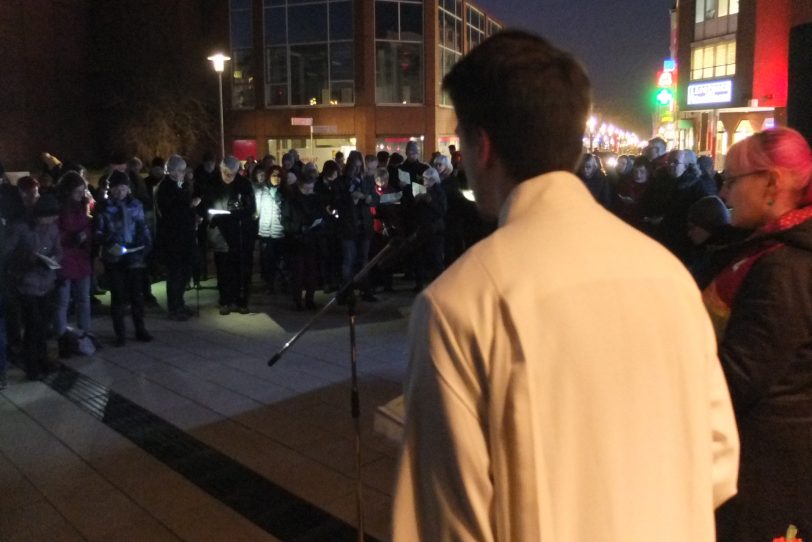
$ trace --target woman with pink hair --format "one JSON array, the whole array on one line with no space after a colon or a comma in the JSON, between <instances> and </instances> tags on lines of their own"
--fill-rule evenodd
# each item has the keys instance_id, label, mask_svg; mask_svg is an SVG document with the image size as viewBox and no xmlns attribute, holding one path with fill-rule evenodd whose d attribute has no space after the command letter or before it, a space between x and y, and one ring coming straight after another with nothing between
<instances>
[{"instance_id":1,"label":"woman with pink hair","mask_svg":"<svg viewBox=\"0 0 812 542\"><path fill-rule=\"evenodd\" d=\"M795 524L804 538L812 536L812 363L812 152L802 135L786 127L764 131L730 147L721 195L731 210L731 225L754 231L746 240L726 250L726 262L703 294L717 330L720 360L725 371L739 427L741 446L738 494L717 511L717 540L741 542L771 540L784 532L789 524Z\"/></svg>"}]
</instances>

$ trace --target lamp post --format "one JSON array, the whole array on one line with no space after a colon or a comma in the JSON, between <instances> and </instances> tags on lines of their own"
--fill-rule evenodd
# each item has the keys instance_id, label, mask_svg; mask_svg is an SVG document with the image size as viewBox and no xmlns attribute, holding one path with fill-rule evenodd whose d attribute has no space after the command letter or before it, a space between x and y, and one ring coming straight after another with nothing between
<instances>
[{"instance_id":1,"label":"lamp post","mask_svg":"<svg viewBox=\"0 0 812 542\"><path fill-rule=\"evenodd\" d=\"M225 159L224 128L223 97L223 91L222 76L226 61L230 60L230 57L226 56L221 53L217 53L207 58L207 59L212 62L214 69L218 75L219 89L219 107L220 129L221 159Z\"/></svg>"}]
</instances>

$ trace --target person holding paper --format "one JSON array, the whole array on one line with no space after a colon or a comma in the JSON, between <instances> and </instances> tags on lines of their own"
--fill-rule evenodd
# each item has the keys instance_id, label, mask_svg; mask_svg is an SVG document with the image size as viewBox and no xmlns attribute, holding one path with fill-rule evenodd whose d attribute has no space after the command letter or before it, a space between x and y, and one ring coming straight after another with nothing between
<instances>
[{"instance_id":1,"label":"person holding paper","mask_svg":"<svg viewBox=\"0 0 812 542\"><path fill-rule=\"evenodd\" d=\"M257 234L256 221L256 202L254 190L249 179L239 174L241 165L235 156L226 156L221 165L221 178L210 190L204 203L209 215L208 241L214 252L219 295L220 315L227 315L236 309L242 314L249 314L248 304L250 293L254 242Z\"/></svg>"},{"instance_id":2,"label":"person holding paper","mask_svg":"<svg viewBox=\"0 0 812 542\"><path fill-rule=\"evenodd\" d=\"M303 169L303 176L289 191L289 195L282 203L282 223L288 244L289 260L291 267L291 287L294 310L301 310L305 307L309 309L315 309L314 293L318 285L318 238L325 214L320 196L313 190L318 174L314 164L308 162Z\"/></svg>"},{"instance_id":3,"label":"person holding paper","mask_svg":"<svg viewBox=\"0 0 812 542\"><path fill-rule=\"evenodd\" d=\"M95 237L101 248L101 256L110 283L111 299L111 312L115 336L115 346L125 346L126 337L124 316L128 299L137 341L148 342L153 338L145 329L143 275L146 266L145 257L152 249L152 238L146 223L142 203L132 196L128 177L124 172L113 170L109 177L109 198L105 201L96 217Z\"/></svg>"},{"instance_id":4,"label":"person holding paper","mask_svg":"<svg viewBox=\"0 0 812 542\"><path fill-rule=\"evenodd\" d=\"M389 184L389 170L385 167L378 167L374 174L375 192L379 199L379 206L371 208L374 217L373 228L374 233L370 257L372 258L385 248L393 237L400 237L404 235L400 201L402 194L398 189ZM391 269L380 269L379 266L372 270L370 279L373 287L383 286L384 291L389 292L393 291L393 279Z\"/></svg>"},{"instance_id":5,"label":"person holding paper","mask_svg":"<svg viewBox=\"0 0 812 542\"><path fill-rule=\"evenodd\" d=\"M47 355L47 342L48 327L53 318L52 296L56 282L56 271L62 258L62 250L57 222L61 208L55 195L43 194L33 206L31 218L14 223L10 228L10 235L1 249L8 267L9 286L15 293L20 305L23 327L23 358L27 379L35 380L54 369Z\"/></svg>"},{"instance_id":6,"label":"person holding paper","mask_svg":"<svg viewBox=\"0 0 812 542\"><path fill-rule=\"evenodd\" d=\"M417 185L422 189L416 192L413 209L415 224L420 232L421 243L415 255L415 292L421 291L426 284L438 276L443 270L444 259L445 219L448 207L446 194L441 184L439 173L432 167L428 167L422 174L423 185Z\"/></svg>"},{"instance_id":7,"label":"person holding paper","mask_svg":"<svg viewBox=\"0 0 812 542\"><path fill-rule=\"evenodd\" d=\"M168 318L177 321L186 321L194 312L185 305L184 295L186 287L191 278L197 250L196 241L198 218L196 209L201 203L201 198L193 196L191 189L184 186L186 170L186 160L174 153L167 161L167 173L158 185L155 197L155 207L157 211L157 251L167 269L166 289Z\"/></svg>"},{"instance_id":8,"label":"person holding paper","mask_svg":"<svg viewBox=\"0 0 812 542\"><path fill-rule=\"evenodd\" d=\"M374 182L371 178L363 176L363 157L355 150L348 158L344 176L338 178L337 200L334 206L338 213L339 230L342 241L342 279L345 284L368 262L369 252L373 229L373 220L371 208L377 205L377 196L374 192ZM362 299L371 302L378 301L369 289L369 285L362 286Z\"/></svg>"},{"instance_id":9,"label":"person holding paper","mask_svg":"<svg viewBox=\"0 0 812 542\"><path fill-rule=\"evenodd\" d=\"M89 202L86 182L78 172L68 171L59 178L57 189L62 205L58 222L63 252L63 257L60 263L61 267L58 273L60 280L57 289L57 301L55 323L55 330L58 337L59 357L70 357L71 353L68 325L69 310L72 302L75 311L77 328L84 336L91 331L91 278L93 271L92 263L93 225L89 212Z\"/></svg>"}]
</instances>

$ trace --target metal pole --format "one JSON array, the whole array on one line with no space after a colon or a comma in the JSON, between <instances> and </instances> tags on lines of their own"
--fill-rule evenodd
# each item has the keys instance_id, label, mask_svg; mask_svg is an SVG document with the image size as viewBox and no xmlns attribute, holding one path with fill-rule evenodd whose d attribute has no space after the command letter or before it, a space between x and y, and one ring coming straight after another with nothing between
<instances>
[{"instance_id":1,"label":"metal pole","mask_svg":"<svg viewBox=\"0 0 812 542\"><path fill-rule=\"evenodd\" d=\"M221 155L221 159L225 158L224 131L223 95L222 72L218 70L219 94L219 105L220 123Z\"/></svg>"}]
</instances>

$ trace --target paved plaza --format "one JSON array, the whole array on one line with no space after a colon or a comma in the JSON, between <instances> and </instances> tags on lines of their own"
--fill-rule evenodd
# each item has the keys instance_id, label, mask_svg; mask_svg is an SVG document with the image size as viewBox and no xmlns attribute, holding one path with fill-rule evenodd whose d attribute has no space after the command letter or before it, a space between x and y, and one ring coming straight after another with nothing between
<instances>
[{"instance_id":1,"label":"paved plaza","mask_svg":"<svg viewBox=\"0 0 812 542\"><path fill-rule=\"evenodd\" d=\"M177 541L355 540L355 466L353 422L350 413L350 365L346 312L336 306L271 369L265 362L314 313L293 311L288 296L254 296L251 315L218 315L214 288L200 291L200 315L186 322L169 321L162 310L148 310L147 327L156 339L149 344L130 340L124 348L112 347L112 326L104 304L92 324L106 346L93 356L67 359L62 369L42 382L27 382L19 368L9 370L9 387L0 394L0 536L2 542L43 541ZM394 443L374 430L375 409L400 394L406 363L408 312L414 296L403 282L397 292L383 295L378 303L359 305L358 334L364 504L368 539L388 540L390 506L397 451ZM163 305L163 282L152 287ZM186 294L188 305L195 307L195 291ZM317 296L322 305L329 298Z\"/></svg>"}]
</instances>

